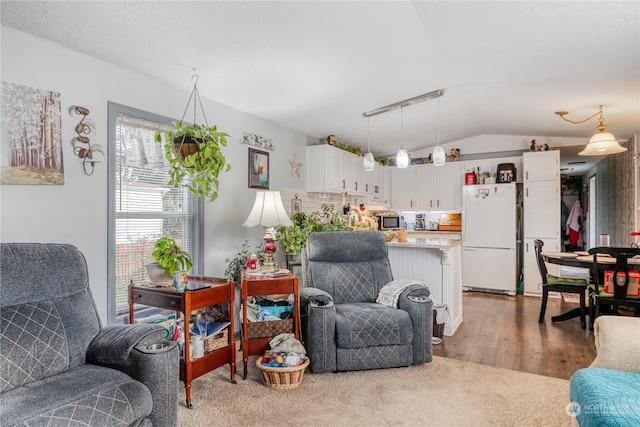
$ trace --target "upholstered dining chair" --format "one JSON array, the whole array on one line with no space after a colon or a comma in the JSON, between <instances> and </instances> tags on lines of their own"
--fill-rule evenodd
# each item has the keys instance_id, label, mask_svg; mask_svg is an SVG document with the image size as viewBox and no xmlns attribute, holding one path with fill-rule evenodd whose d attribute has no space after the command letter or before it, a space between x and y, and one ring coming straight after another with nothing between
<instances>
[{"instance_id":1,"label":"upholstered dining chair","mask_svg":"<svg viewBox=\"0 0 640 427\"><path fill-rule=\"evenodd\" d=\"M598 256L607 255L616 258L616 262L613 272L613 294L605 292L603 278L596 274L594 286L591 293L592 301L592 319L597 318L601 313L603 307L606 307L607 314L619 315L619 307L622 306L633 308L633 313L636 317L640 316L640 296L627 295L629 293L634 294L637 292L628 292L628 287L631 282L629 275L630 265L629 267L628 259L640 254L640 248L614 247L597 247L592 248L588 251L593 257L594 266L592 270L597 271L598 265ZM632 285L638 286L634 282Z\"/></svg>"},{"instance_id":2,"label":"upholstered dining chair","mask_svg":"<svg viewBox=\"0 0 640 427\"><path fill-rule=\"evenodd\" d=\"M586 279L567 278L553 275L548 273L545 262L542 256L542 249L545 243L537 238L534 243L538 266L542 281L542 299L539 317L539 323L543 323L547 305L549 292L553 291L556 292L578 294L580 298L580 320L582 329L586 329L586 316L587 312L586 299L586 292L590 285ZM554 321L554 316L551 320Z\"/></svg>"},{"instance_id":3,"label":"upholstered dining chair","mask_svg":"<svg viewBox=\"0 0 640 427\"><path fill-rule=\"evenodd\" d=\"M389 262L385 235L379 231L363 231L336 231L311 233L302 252L303 287L300 291L302 335L310 362L310 368L314 373L373 369L408 366L432 361L433 302L427 285L415 281L394 280ZM394 292L390 295L385 291L391 288Z\"/></svg>"}]
</instances>

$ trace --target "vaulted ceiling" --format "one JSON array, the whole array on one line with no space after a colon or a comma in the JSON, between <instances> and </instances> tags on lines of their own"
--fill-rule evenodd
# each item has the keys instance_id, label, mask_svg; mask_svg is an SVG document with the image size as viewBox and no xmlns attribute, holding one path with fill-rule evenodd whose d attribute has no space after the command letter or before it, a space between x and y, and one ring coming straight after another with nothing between
<instances>
[{"instance_id":1,"label":"vaulted ceiling","mask_svg":"<svg viewBox=\"0 0 640 427\"><path fill-rule=\"evenodd\" d=\"M394 155L402 142L409 152L436 145L438 100L431 100L366 119L363 112L438 89L446 90L439 100L441 143L479 135L528 135L535 138L584 137L586 141L595 132L596 120L575 126L559 119L553 112L566 109L574 121L591 116L602 103L609 131L623 141L640 131L640 3L636 1L585 2L529 1L318 2L118 1L1 1L2 24L169 83L190 92L194 68L199 77L198 89L203 97L299 131L316 140L333 133L339 141L366 148L368 135L375 155Z\"/></svg>"}]
</instances>

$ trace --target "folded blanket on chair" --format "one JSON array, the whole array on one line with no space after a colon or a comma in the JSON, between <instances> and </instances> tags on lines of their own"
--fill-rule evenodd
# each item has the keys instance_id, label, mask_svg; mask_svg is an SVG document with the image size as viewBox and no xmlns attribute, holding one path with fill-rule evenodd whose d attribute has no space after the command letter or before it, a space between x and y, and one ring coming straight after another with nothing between
<instances>
[{"instance_id":1,"label":"folded blanket on chair","mask_svg":"<svg viewBox=\"0 0 640 427\"><path fill-rule=\"evenodd\" d=\"M428 289L428 285L420 281L408 279L397 279L388 283L382 287L377 297L376 302L396 309L399 297L406 288L413 285L418 285Z\"/></svg>"}]
</instances>

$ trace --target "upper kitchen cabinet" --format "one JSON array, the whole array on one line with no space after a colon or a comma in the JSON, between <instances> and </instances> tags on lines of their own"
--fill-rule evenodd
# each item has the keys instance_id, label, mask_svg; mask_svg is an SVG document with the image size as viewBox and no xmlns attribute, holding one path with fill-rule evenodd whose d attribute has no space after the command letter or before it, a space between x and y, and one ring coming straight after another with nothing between
<instances>
[{"instance_id":1,"label":"upper kitchen cabinet","mask_svg":"<svg viewBox=\"0 0 640 427\"><path fill-rule=\"evenodd\" d=\"M306 147L307 181L307 192L333 193L345 191L346 184L343 177L343 150L337 149L329 145L316 145Z\"/></svg>"},{"instance_id":2,"label":"upper kitchen cabinet","mask_svg":"<svg viewBox=\"0 0 640 427\"><path fill-rule=\"evenodd\" d=\"M347 151L328 145L321 145L307 146L306 155L308 168L307 177L307 192L338 193L345 192L350 195L369 196L370 200L380 201L384 200L384 167L377 163L374 171L364 172L363 158Z\"/></svg>"},{"instance_id":3,"label":"upper kitchen cabinet","mask_svg":"<svg viewBox=\"0 0 640 427\"><path fill-rule=\"evenodd\" d=\"M416 166L409 166L406 168L391 167L391 204L394 209L399 210L415 210L417 206L416 201Z\"/></svg>"},{"instance_id":4,"label":"upper kitchen cabinet","mask_svg":"<svg viewBox=\"0 0 640 427\"><path fill-rule=\"evenodd\" d=\"M554 181L559 179L560 173L560 153L557 149L552 151L528 152L523 153L524 181Z\"/></svg>"},{"instance_id":5,"label":"upper kitchen cabinet","mask_svg":"<svg viewBox=\"0 0 640 427\"><path fill-rule=\"evenodd\" d=\"M463 178L460 163L451 162L439 167L431 165L415 165L402 169L392 168L392 188L391 195L393 208L397 210L451 211L459 211L461 207L461 187Z\"/></svg>"}]
</instances>

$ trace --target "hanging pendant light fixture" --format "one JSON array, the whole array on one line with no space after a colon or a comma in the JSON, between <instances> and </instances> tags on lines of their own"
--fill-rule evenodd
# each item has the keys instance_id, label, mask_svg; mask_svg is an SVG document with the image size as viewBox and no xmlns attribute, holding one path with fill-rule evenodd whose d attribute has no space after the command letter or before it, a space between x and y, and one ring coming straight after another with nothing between
<instances>
[{"instance_id":1,"label":"hanging pendant light fixture","mask_svg":"<svg viewBox=\"0 0 640 427\"><path fill-rule=\"evenodd\" d=\"M371 118L367 117L368 137L368 151L365 155L363 161L364 171L373 171L375 166L375 160L373 154L371 153L370 146L370 119Z\"/></svg>"},{"instance_id":2,"label":"hanging pendant light fixture","mask_svg":"<svg viewBox=\"0 0 640 427\"><path fill-rule=\"evenodd\" d=\"M627 147L621 147L615 137L610 133L605 131L608 127L604 124L602 104L599 107L599 111L586 119L578 121L572 121L564 116L570 113L566 111L559 111L554 113L556 114L566 121L573 124L581 124L599 115L599 125L595 128L599 131L592 136L584 150L578 153L579 155L586 156L596 156L614 154L627 151Z\"/></svg>"},{"instance_id":3,"label":"hanging pendant light fixture","mask_svg":"<svg viewBox=\"0 0 640 427\"><path fill-rule=\"evenodd\" d=\"M401 125L401 146L396 156L396 164L397 168L404 168L408 167L409 157L407 152L403 146L404 135L403 130L403 108L402 105L400 109Z\"/></svg>"},{"instance_id":4,"label":"hanging pendant light fixture","mask_svg":"<svg viewBox=\"0 0 640 427\"><path fill-rule=\"evenodd\" d=\"M445 164L446 157L445 152L443 148L440 144L440 97L438 97L437 104L437 143L434 148L433 155L433 161L435 166L441 166Z\"/></svg>"}]
</instances>

